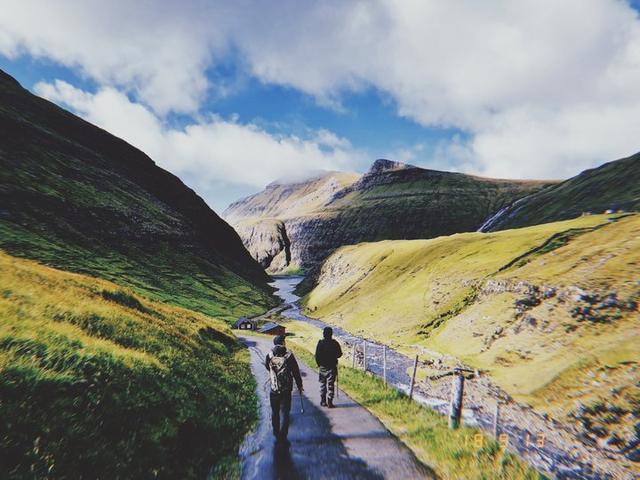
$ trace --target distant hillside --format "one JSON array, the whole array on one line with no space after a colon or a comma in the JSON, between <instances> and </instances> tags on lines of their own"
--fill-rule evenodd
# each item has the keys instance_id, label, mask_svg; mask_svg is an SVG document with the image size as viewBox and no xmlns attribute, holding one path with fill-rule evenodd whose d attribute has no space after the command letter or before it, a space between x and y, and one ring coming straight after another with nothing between
<instances>
[{"instance_id":1,"label":"distant hillside","mask_svg":"<svg viewBox=\"0 0 640 480\"><path fill-rule=\"evenodd\" d=\"M270 184L262 191L231 204L222 215L230 221L239 221L249 218L291 218L306 215L319 209L332 200L335 194L356 181L360 178L360 174L345 172L324 172L302 181L296 182L288 182L284 180L275 181Z\"/></svg>"},{"instance_id":2,"label":"distant hillside","mask_svg":"<svg viewBox=\"0 0 640 480\"><path fill-rule=\"evenodd\" d=\"M101 277L130 287L147 296L229 319L239 314L259 313L272 304L267 276L244 248L236 232L210 209L200 197L173 175L161 169L146 155L120 139L88 123L51 103L29 93L7 74L0 72L0 247L11 254L31 258L59 268Z\"/></svg>"},{"instance_id":3,"label":"distant hillside","mask_svg":"<svg viewBox=\"0 0 640 480\"><path fill-rule=\"evenodd\" d=\"M547 189L535 193L512 204L487 221L481 231L493 231L532 225L578 217L584 213L602 213L608 210L640 211L640 153L627 158L607 163L597 168L587 170L572 178Z\"/></svg>"},{"instance_id":4,"label":"distant hillside","mask_svg":"<svg viewBox=\"0 0 640 480\"><path fill-rule=\"evenodd\" d=\"M315 267L335 249L344 245L387 239L429 238L477 229L487 217L517 199L538 191L548 185L542 182L489 179L456 173L428 170L388 160L377 160L365 175L328 173L305 182L290 184L276 183L268 186L264 191L234 203L223 214L238 230L247 249L270 271L276 273L299 268L308 269Z\"/></svg>"},{"instance_id":5,"label":"distant hillside","mask_svg":"<svg viewBox=\"0 0 640 480\"><path fill-rule=\"evenodd\" d=\"M571 220L493 233L467 233L427 240L383 241L339 248L323 264L314 289L303 299L304 313L363 336L394 346L412 356L416 353L438 373L442 361L455 366L459 361L488 372L491 380L519 400L556 419L585 444L608 450L624 463L640 457L637 435L640 410L640 287L640 214L618 215L594 215Z\"/></svg>"}]
</instances>

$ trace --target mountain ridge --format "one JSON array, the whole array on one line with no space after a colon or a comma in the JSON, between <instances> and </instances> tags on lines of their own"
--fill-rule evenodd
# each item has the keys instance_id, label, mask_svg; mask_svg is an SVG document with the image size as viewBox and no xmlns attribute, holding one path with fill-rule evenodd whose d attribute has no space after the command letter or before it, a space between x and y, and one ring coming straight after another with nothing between
<instances>
[{"instance_id":1,"label":"mountain ridge","mask_svg":"<svg viewBox=\"0 0 640 480\"><path fill-rule=\"evenodd\" d=\"M607 162L599 166L586 170L571 178L540 192L536 192L511 204L486 221L480 230L487 232L529 226L572 218L585 214L602 213L608 210L640 211L640 152L628 157Z\"/></svg>"},{"instance_id":2,"label":"mountain ridge","mask_svg":"<svg viewBox=\"0 0 640 480\"><path fill-rule=\"evenodd\" d=\"M488 216L516 199L552 184L548 182L494 179L473 176L461 173L430 170L386 159L377 159L363 175L330 173L306 182L271 185L262 191L233 203L222 215L238 230L247 250L271 273L314 269L333 250L343 245L387 239L422 238L476 230ZM285 261L279 247L288 242L290 251L286 255L291 260ZM274 244L268 244L268 238L273 238ZM274 222L282 222L276 230Z\"/></svg>"},{"instance_id":3,"label":"mountain ridge","mask_svg":"<svg viewBox=\"0 0 640 480\"><path fill-rule=\"evenodd\" d=\"M272 304L267 275L245 250L236 231L213 212L199 196L176 176L158 167L152 159L123 140L22 88L16 80L3 72L0 79L0 247L12 254L32 258L56 267L121 282L149 296L170 301L214 315L220 314L230 320L235 316L234 309L255 312ZM247 293L247 301L237 297L241 290Z\"/></svg>"}]
</instances>

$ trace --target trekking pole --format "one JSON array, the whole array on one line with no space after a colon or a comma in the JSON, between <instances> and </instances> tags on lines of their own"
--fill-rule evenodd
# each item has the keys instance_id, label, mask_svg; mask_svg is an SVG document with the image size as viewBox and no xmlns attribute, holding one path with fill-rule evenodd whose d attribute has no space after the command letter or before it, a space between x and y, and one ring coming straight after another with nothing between
<instances>
[{"instance_id":1,"label":"trekking pole","mask_svg":"<svg viewBox=\"0 0 640 480\"><path fill-rule=\"evenodd\" d=\"M302 392L301 393L299 389L299 395L301 411L301 414L304 414L304 407L303 403Z\"/></svg>"}]
</instances>

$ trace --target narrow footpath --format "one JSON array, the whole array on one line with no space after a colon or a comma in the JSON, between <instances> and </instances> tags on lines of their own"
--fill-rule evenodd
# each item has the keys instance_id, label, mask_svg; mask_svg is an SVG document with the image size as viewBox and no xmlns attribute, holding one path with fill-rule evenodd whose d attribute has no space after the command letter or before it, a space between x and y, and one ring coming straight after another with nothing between
<instances>
[{"instance_id":1,"label":"narrow footpath","mask_svg":"<svg viewBox=\"0 0 640 480\"><path fill-rule=\"evenodd\" d=\"M403 479L438 478L431 470L420 463L409 449L389 432L379 420L340 390L334 401L336 409L320 407L319 385L316 372L298 359L303 379L305 392L302 398L305 413L301 413L301 398L296 390L293 395L290 429L289 433L290 447L276 447L271 431L268 375L262 360L273 345L268 338L248 335L240 338L249 348L251 353L252 369L258 385L260 419L256 431L246 439L241 449L242 469L241 479Z\"/></svg>"}]
</instances>

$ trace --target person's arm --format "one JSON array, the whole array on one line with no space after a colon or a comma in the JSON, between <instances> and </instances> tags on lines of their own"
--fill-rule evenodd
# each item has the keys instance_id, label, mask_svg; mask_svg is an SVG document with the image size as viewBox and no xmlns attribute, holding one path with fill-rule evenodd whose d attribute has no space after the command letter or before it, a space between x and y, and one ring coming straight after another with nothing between
<instances>
[{"instance_id":1,"label":"person's arm","mask_svg":"<svg viewBox=\"0 0 640 480\"><path fill-rule=\"evenodd\" d=\"M341 347L338 341L334 340L336 347L336 358L341 358L343 354Z\"/></svg>"},{"instance_id":2,"label":"person's arm","mask_svg":"<svg viewBox=\"0 0 640 480\"><path fill-rule=\"evenodd\" d=\"M320 366L320 353L321 341L318 341L315 353L315 360L318 367Z\"/></svg>"},{"instance_id":3,"label":"person's arm","mask_svg":"<svg viewBox=\"0 0 640 480\"><path fill-rule=\"evenodd\" d=\"M291 364L291 371L298 389L301 393L303 390L303 385L302 378L300 372L299 366L295 357L292 352L289 360Z\"/></svg>"},{"instance_id":4,"label":"person's arm","mask_svg":"<svg viewBox=\"0 0 640 480\"><path fill-rule=\"evenodd\" d=\"M270 371L270 363L271 355L272 354L268 353L267 354L265 357L265 368L268 370L266 371Z\"/></svg>"}]
</instances>

